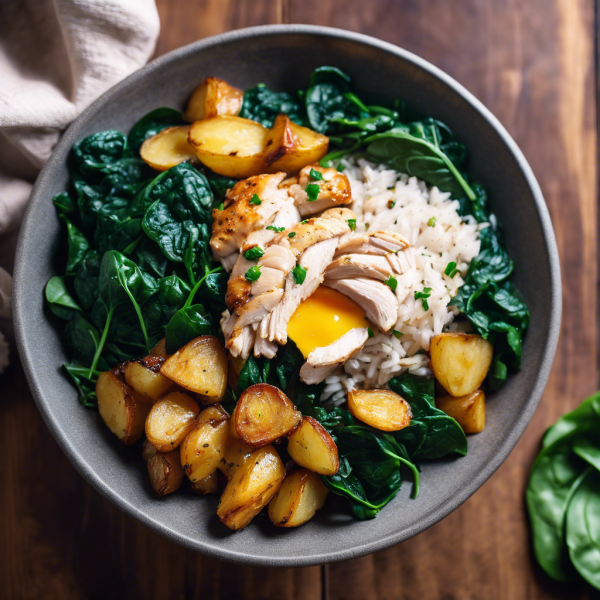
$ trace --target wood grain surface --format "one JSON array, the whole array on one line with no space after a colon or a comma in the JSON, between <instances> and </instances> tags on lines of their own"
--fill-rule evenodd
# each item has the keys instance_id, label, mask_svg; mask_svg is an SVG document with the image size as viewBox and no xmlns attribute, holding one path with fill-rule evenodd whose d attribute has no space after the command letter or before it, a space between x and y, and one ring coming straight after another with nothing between
<instances>
[{"instance_id":1,"label":"wood grain surface","mask_svg":"<svg viewBox=\"0 0 600 600\"><path fill-rule=\"evenodd\" d=\"M553 219L563 268L564 307L559 349L547 390L529 428L507 461L474 496L442 522L408 542L370 556L321 568L287 569L258 569L231 565L189 552L155 534L99 496L75 471L48 432L34 404L18 361L0 379L0 437L4 451L0 466L0 599L162 598L305 600L327 598L331 600L410 599L427 600L586 599L600 596L581 585L561 585L552 581L533 563L523 499L526 477L546 426L598 387L597 137L594 44L594 0L464 0L457 2L426 0L158 0L162 31L156 50L157 55L206 36L245 26L282 22L328 25L369 34L411 50L448 72L471 91L502 121L524 152L539 180Z\"/></svg>"}]
</instances>

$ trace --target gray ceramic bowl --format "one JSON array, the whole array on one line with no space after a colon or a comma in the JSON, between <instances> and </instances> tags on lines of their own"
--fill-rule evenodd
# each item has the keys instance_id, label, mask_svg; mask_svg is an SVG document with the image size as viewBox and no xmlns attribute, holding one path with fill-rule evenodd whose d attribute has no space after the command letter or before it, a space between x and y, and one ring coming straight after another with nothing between
<instances>
[{"instance_id":1,"label":"gray ceramic bowl","mask_svg":"<svg viewBox=\"0 0 600 600\"><path fill-rule=\"evenodd\" d=\"M101 492L120 507L169 538L192 549L224 559L256 565L303 566L350 558L382 549L416 535L453 511L481 486L507 457L532 417L546 383L557 344L561 306L559 263L551 222L540 189L524 157L502 126L476 99L450 77L423 60L395 46L368 37L334 29L292 25L246 29L203 40L159 58L104 94L69 127L37 181L20 234L15 274L14 299L18 345L30 385L46 423L75 467ZM176 494L158 501L152 495L138 449L124 448L108 431L97 414L79 406L75 392L60 369L65 358L58 332L45 315L42 297L44 285L54 273L53 254L60 226L50 199L67 186L67 155L74 142L96 131L112 128L126 132L138 118L157 106L183 107L193 87L207 76L216 74L244 90L260 81L280 91L306 86L310 71L323 64L332 64L349 73L358 92L402 99L448 124L470 151L470 172L488 188L493 210L504 225L508 247L516 265L514 281L531 309L531 325L525 343L522 371L511 377L502 390L489 398L486 430L470 439L467 457L423 465L421 493L417 500L409 499L410 485L405 485L396 499L373 521L358 522L349 517L341 500L297 530L277 529L263 515L241 532L231 533L215 517L217 499Z\"/></svg>"}]
</instances>

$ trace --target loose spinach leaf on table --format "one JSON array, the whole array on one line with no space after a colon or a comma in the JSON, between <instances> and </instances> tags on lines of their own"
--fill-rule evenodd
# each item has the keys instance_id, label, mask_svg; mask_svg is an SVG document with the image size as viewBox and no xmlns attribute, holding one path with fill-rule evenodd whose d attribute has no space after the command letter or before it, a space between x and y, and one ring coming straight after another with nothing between
<instances>
[{"instance_id":1,"label":"loose spinach leaf on table","mask_svg":"<svg viewBox=\"0 0 600 600\"><path fill-rule=\"evenodd\" d=\"M574 410L564 415L556 421L556 423L547 430L543 439L543 449L549 446L560 440L576 433L583 433L593 430L600 431L600 392L597 392L585 400Z\"/></svg>"}]
</instances>

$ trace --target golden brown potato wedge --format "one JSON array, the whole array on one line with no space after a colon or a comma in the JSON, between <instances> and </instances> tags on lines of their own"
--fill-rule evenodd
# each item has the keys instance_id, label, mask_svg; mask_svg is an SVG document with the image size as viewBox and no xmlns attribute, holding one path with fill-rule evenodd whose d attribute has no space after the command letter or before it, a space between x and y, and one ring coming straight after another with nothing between
<instances>
[{"instance_id":1,"label":"golden brown potato wedge","mask_svg":"<svg viewBox=\"0 0 600 600\"><path fill-rule=\"evenodd\" d=\"M353 390L348 393L348 408L352 415L361 421L377 429L384 431L398 431L409 425L412 417L410 406L401 396L389 390L377 389L373 390Z\"/></svg>"},{"instance_id":2,"label":"golden brown potato wedge","mask_svg":"<svg viewBox=\"0 0 600 600\"><path fill-rule=\"evenodd\" d=\"M143 460L147 463L157 452L156 448L145 438L142 445L142 456Z\"/></svg>"},{"instance_id":3,"label":"golden brown potato wedge","mask_svg":"<svg viewBox=\"0 0 600 600\"><path fill-rule=\"evenodd\" d=\"M166 338L162 338L152 349L150 352L150 356L154 356L161 357L167 359L170 355L166 351Z\"/></svg>"},{"instance_id":4,"label":"golden brown potato wedge","mask_svg":"<svg viewBox=\"0 0 600 600\"><path fill-rule=\"evenodd\" d=\"M193 399L186 394L179 392L172 392L158 401L153 405L147 418L145 428L147 437L150 442L159 452L166 453L178 447L194 426L195 418L199 412L199 406Z\"/></svg>"},{"instance_id":5,"label":"golden brown potato wedge","mask_svg":"<svg viewBox=\"0 0 600 600\"><path fill-rule=\"evenodd\" d=\"M483 390L477 390L470 394L460 397L446 396L436 398L436 406L457 421L466 434L470 434L482 432L485 426L485 396Z\"/></svg>"},{"instance_id":6,"label":"golden brown potato wedge","mask_svg":"<svg viewBox=\"0 0 600 600\"><path fill-rule=\"evenodd\" d=\"M222 79L214 77L209 77L195 89L189 101L186 109L183 115L184 120L191 122L214 117L221 115L229 115L233 116L237 115L242 106L243 98L243 91L233 86L232 86Z\"/></svg>"},{"instance_id":7,"label":"golden brown potato wedge","mask_svg":"<svg viewBox=\"0 0 600 600\"><path fill-rule=\"evenodd\" d=\"M194 149L188 141L190 125L170 127L164 129L157 134L145 140L140 149L140 156L149 166L158 171L165 171L185 161L192 162L197 162L197 157Z\"/></svg>"},{"instance_id":8,"label":"golden brown potato wedge","mask_svg":"<svg viewBox=\"0 0 600 600\"><path fill-rule=\"evenodd\" d=\"M298 527L312 518L317 510L322 508L328 494L328 490L322 481L319 475L307 469L295 469L287 474L279 490L270 502L268 512L270 518L275 525L282 527Z\"/></svg>"},{"instance_id":9,"label":"golden brown potato wedge","mask_svg":"<svg viewBox=\"0 0 600 600\"><path fill-rule=\"evenodd\" d=\"M218 489L218 473L214 472L213 474L203 479L196 482L191 485L193 491L197 494L201 495L205 495L215 493Z\"/></svg>"},{"instance_id":10,"label":"golden brown potato wedge","mask_svg":"<svg viewBox=\"0 0 600 600\"><path fill-rule=\"evenodd\" d=\"M124 369L124 376L126 383L139 393L143 398L152 403L170 390L176 385L169 379L160 374L160 368L164 361L164 358L149 356L140 360L127 362Z\"/></svg>"},{"instance_id":11,"label":"golden brown potato wedge","mask_svg":"<svg viewBox=\"0 0 600 600\"><path fill-rule=\"evenodd\" d=\"M226 410L219 404L215 404L208 407L201 411L197 418L197 423L204 423L211 422L215 424L222 421L228 420L229 416Z\"/></svg>"},{"instance_id":12,"label":"golden brown potato wedge","mask_svg":"<svg viewBox=\"0 0 600 600\"><path fill-rule=\"evenodd\" d=\"M270 173L275 173L283 171L289 174L298 172L306 166L317 162L327 153L329 138L312 130L301 126L291 121L287 115L278 115L266 138L263 155L266 168L263 172Z\"/></svg>"},{"instance_id":13,"label":"golden brown potato wedge","mask_svg":"<svg viewBox=\"0 0 600 600\"><path fill-rule=\"evenodd\" d=\"M161 367L160 373L189 391L195 392L201 396L201 401L205 403L217 403L224 397L227 383L227 358L222 343L218 338L211 336L201 336L193 340L170 357Z\"/></svg>"},{"instance_id":14,"label":"golden brown potato wedge","mask_svg":"<svg viewBox=\"0 0 600 600\"><path fill-rule=\"evenodd\" d=\"M181 464L185 473L192 482L202 480L216 471L221 461L226 460L226 453L229 436L229 422L225 420L218 422L213 421L203 422L196 422L192 429L183 440L181 447Z\"/></svg>"},{"instance_id":15,"label":"golden brown potato wedge","mask_svg":"<svg viewBox=\"0 0 600 600\"><path fill-rule=\"evenodd\" d=\"M278 454L272 446L266 446L252 452L250 459L245 461L231 472L231 477L223 493L217 510L217 514L223 523L232 530L239 530L246 526L268 503L279 488L285 477L285 468Z\"/></svg>"},{"instance_id":16,"label":"golden brown potato wedge","mask_svg":"<svg viewBox=\"0 0 600 600\"><path fill-rule=\"evenodd\" d=\"M432 337L430 346L431 364L435 377L449 394L456 397L468 395L480 387L487 375L493 355L493 346L479 335L456 333L445 333Z\"/></svg>"},{"instance_id":17,"label":"golden brown potato wedge","mask_svg":"<svg viewBox=\"0 0 600 600\"><path fill-rule=\"evenodd\" d=\"M211 170L227 177L242 179L263 173L265 165L264 161L263 150L269 130L254 121L233 116L219 116L212 118L194 122L191 126L188 139L200 161Z\"/></svg>"},{"instance_id":18,"label":"golden brown potato wedge","mask_svg":"<svg viewBox=\"0 0 600 600\"><path fill-rule=\"evenodd\" d=\"M284 435L297 426L302 418L301 414L285 394L276 387L264 383L250 386L241 395L235 408L235 427L238 437L246 444L253 447L259 447L268 445Z\"/></svg>"},{"instance_id":19,"label":"golden brown potato wedge","mask_svg":"<svg viewBox=\"0 0 600 600\"><path fill-rule=\"evenodd\" d=\"M339 469L339 458L337 446L330 435L317 420L311 417L304 416L299 427L294 430L289 437L288 452L293 460L299 465L321 475L334 475Z\"/></svg>"},{"instance_id":20,"label":"golden brown potato wedge","mask_svg":"<svg viewBox=\"0 0 600 600\"><path fill-rule=\"evenodd\" d=\"M116 437L126 445L134 444L139 440L144 430L144 424L151 406L149 402L143 398L132 388L124 382L114 373L110 371L101 373L96 384L96 393L98 401L98 408L100 415L108 427Z\"/></svg>"},{"instance_id":21,"label":"golden brown potato wedge","mask_svg":"<svg viewBox=\"0 0 600 600\"><path fill-rule=\"evenodd\" d=\"M159 498L178 490L181 485L183 478L183 471L180 462L180 454L179 449L166 453L157 452L148 462L148 470L152 487Z\"/></svg>"}]
</instances>

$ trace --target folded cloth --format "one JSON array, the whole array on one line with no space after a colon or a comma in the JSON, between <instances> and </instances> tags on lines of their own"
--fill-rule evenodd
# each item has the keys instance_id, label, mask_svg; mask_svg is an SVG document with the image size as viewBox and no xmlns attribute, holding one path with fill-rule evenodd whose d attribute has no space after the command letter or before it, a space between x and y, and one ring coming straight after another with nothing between
<instances>
[{"instance_id":1,"label":"folded cloth","mask_svg":"<svg viewBox=\"0 0 600 600\"><path fill-rule=\"evenodd\" d=\"M49 156L61 133L78 114L103 92L145 63L153 53L159 30L159 20L154 0L0 0L0 312L2 317L10 317L10 277L7 272L11 270L15 236L5 235L18 227L37 174ZM0 373L4 362L2 358L5 344L0 331Z\"/></svg>"}]
</instances>

